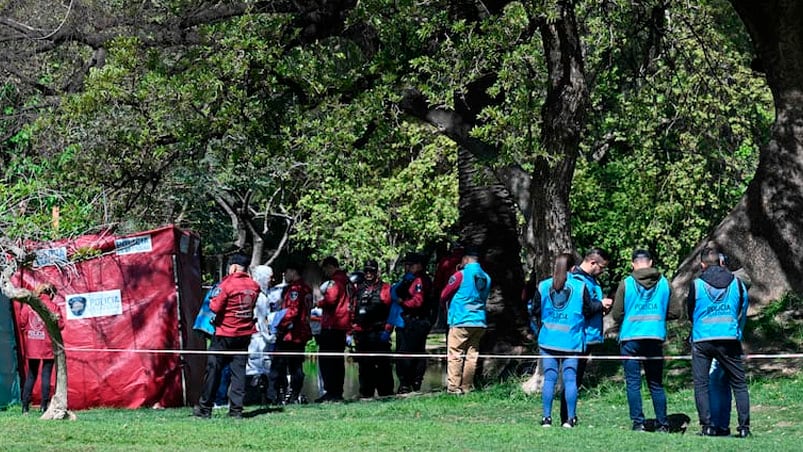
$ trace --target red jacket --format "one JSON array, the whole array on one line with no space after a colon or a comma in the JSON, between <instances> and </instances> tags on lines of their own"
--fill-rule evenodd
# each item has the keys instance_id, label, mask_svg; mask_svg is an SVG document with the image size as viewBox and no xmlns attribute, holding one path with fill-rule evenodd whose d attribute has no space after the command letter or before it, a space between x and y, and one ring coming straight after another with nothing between
<instances>
[{"instance_id":1,"label":"red jacket","mask_svg":"<svg viewBox=\"0 0 803 452\"><path fill-rule=\"evenodd\" d=\"M289 283L289 286L285 289L282 306L287 310L283 318L278 326L278 330L282 336L282 341L298 344L305 344L312 336L309 320L309 315L312 304L312 289L301 279Z\"/></svg>"},{"instance_id":2,"label":"red jacket","mask_svg":"<svg viewBox=\"0 0 803 452\"><path fill-rule=\"evenodd\" d=\"M24 342L24 357L27 359L54 359L54 355L52 346L52 342L44 322L31 306L23 303L20 310L20 328L22 339ZM59 313L59 308L55 306L49 296L41 293L40 298L45 305L53 312ZM58 323L61 330L64 326L63 319L60 314Z\"/></svg>"},{"instance_id":3,"label":"red jacket","mask_svg":"<svg viewBox=\"0 0 803 452\"><path fill-rule=\"evenodd\" d=\"M210 308L216 315L214 323L215 327L215 335L223 337L236 337L249 336L256 332L254 313L254 308L260 289L259 285L245 272L237 272L224 277L219 286L220 292L210 300Z\"/></svg>"},{"instance_id":4,"label":"red jacket","mask_svg":"<svg viewBox=\"0 0 803 452\"><path fill-rule=\"evenodd\" d=\"M355 290L351 282L345 272L341 270L336 270L330 279L334 282L326 291L323 298L319 303L322 309L322 314L321 325L322 329L349 330L352 322L351 317L351 297Z\"/></svg>"},{"instance_id":5,"label":"red jacket","mask_svg":"<svg viewBox=\"0 0 803 452\"><path fill-rule=\"evenodd\" d=\"M415 278L409 286L407 296L400 294L401 304L406 314L428 316L426 309L431 308L425 304L427 297L431 294L432 284L428 275L422 271L415 274Z\"/></svg>"}]
</instances>

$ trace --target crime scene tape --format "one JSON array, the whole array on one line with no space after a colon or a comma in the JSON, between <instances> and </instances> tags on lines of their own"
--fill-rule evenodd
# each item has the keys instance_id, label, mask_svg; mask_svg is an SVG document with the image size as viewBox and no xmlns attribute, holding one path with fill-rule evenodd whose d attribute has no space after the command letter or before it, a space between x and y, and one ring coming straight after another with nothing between
<instances>
[{"instance_id":1,"label":"crime scene tape","mask_svg":"<svg viewBox=\"0 0 803 452\"><path fill-rule=\"evenodd\" d=\"M64 349L66 352L87 353L124 353L157 354L206 355L291 356L326 357L348 357L352 358L367 357L408 358L448 359L449 355L445 353L412 353L335 352L290 352L268 351L259 352L239 351L209 350L146 349L92 348L81 348L69 347ZM519 355L505 354L479 354L480 359L500 359L537 360L549 357L586 359L611 361L634 360L642 361L651 360L678 361L691 360L691 355L667 355L655 357L612 355L559 355L523 354ZM779 353L777 354L745 354L742 358L746 360L769 359L803 359L803 353Z\"/></svg>"}]
</instances>

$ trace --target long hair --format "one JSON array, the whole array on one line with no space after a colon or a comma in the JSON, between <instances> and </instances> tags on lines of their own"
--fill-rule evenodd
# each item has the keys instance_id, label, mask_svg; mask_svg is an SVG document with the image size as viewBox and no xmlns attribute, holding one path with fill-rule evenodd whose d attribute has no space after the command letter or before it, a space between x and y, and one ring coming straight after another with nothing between
<instances>
[{"instance_id":1,"label":"long hair","mask_svg":"<svg viewBox=\"0 0 803 452\"><path fill-rule=\"evenodd\" d=\"M567 278L568 271L577 264L573 253L560 253L555 260L552 277L553 278L552 287L555 291L560 291L564 288Z\"/></svg>"}]
</instances>

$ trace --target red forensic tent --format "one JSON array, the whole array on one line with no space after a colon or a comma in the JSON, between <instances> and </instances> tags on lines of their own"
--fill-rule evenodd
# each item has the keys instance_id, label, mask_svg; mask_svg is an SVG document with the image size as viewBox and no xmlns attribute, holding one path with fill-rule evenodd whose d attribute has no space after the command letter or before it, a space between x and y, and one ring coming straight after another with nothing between
<instances>
[{"instance_id":1,"label":"red forensic tent","mask_svg":"<svg viewBox=\"0 0 803 452\"><path fill-rule=\"evenodd\" d=\"M103 406L132 408L147 407L172 407L192 403L197 400L205 365L205 356L153 352L165 350L204 350L205 340L192 331L192 323L201 305L200 242L198 235L169 226L164 228L123 236L104 234L85 235L72 240L41 245L33 268L20 271L15 277L15 283L30 289L44 282L54 283L58 292L54 301L65 321L63 333L67 359L68 383L68 403L71 410ZM24 341L19 338L21 363L25 363ZM34 391L34 402L39 400L38 382ZM76 260L73 266L55 265ZM96 256L80 261L79 256Z\"/></svg>"}]
</instances>

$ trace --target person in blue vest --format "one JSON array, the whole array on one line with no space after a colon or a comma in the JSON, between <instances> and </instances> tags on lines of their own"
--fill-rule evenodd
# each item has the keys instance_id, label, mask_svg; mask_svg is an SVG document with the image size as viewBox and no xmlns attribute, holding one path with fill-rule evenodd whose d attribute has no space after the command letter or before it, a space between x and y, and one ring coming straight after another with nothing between
<instances>
[{"instance_id":1,"label":"person in blue vest","mask_svg":"<svg viewBox=\"0 0 803 452\"><path fill-rule=\"evenodd\" d=\"M561 423L563 427L572 428L577 425L576 407L577 401L577 379L578 355L584 354L585 346L585 321L603 310L604 304L598 301L593 301L585 285L578 279L571 276L570 270L575 264L574 254L564 252L556 258L552 277L540 282L535 296L533 314L541 318L542 325L539 332L538 339L544 370L544 381L542 391L543 417L541 423L542 427L552 427L551 415L554 393L559 371L561 371L564 385L564 393L567 403L566 408L567 420Z\"/></svg>"},{"instance_id":2,"label":"person in blue vest","mask_svg":"<svg viewBox=\"0 0 803 452\"><path fill-rule=\"evenodd\" d=\"M719 253L715 248L707 246L701 252L701 275L692 281L687 300L688 313L692 323L692 369L696 405L701 426L701 434L705 436L717 436L718 432L712 424L710 407L709 382L709 373L713 359L717 360L727 376L735 399L738 419L737 436L743 438L750 436L750 404L742 356L743 352L741 341L746 319L748 304L747 290L742 282L728 270L721 266Z\"/></svg>"},{"instance_id":3,"label":"person in blue vest","mask_svg":"<svg viewBox=\"0 0 803 452\"><path fill-rule=\"evenodd\" d=\"M648 250L638 249L632 253L631 260L633 272L621 282L617 290L611 310L614 323L619 329L620 352L623 356L644 357L649 359L641 361L635 359L623 360L627 397L633 431L645 431L645 417L642 409L641 388L641 370L643 366L656 417L656 432L669 432L669 423L667 415L667 400L663 385L663 344L666 339L666 319L678 319L680 314L677 303L671 303L671 295L669 282L653 265L652 256Z\"/></svg>"},{"instance_id":4,"label":"person in blue vest","mask_svg":"<svg viewBox=\"0 0 803 452\"><path fill-rule=\"evenodd\" d=\"M600 248L591 248L586 253L581 263L573 268L571 273L572 277L580 281L586 286L592 301L603 304L604 308L586 319L585 332L586 347L583 353L587 355L599 354L602 350L604 340L603 331L603 317L608 311L613 302L611 298L605 296L602 288L597 279L601 274L605 272L610 261L610 256L606 251ZM577 388L581 388L589 358L584 358L579 360L577 368ZM568 419L567 412L567 400L564 392L561 397L561 422L566 423Z\"/></svg>"},{"instance_id":5,"label":"person in blue vest","mask_svg":"<svg viewBox=\"0 0 803 452\"><path fill-rule=\"evenodd\" d=\"M447 393L459 395L467 393L472 389L479 353L479 345L487 327L485 309L491 286L491 279L478 262L480 254L477 248L467 247L462 258L462 269L452 275L441 292L440 298L447 310L449 330L447 341L448 353L447 364Z\"/></svg>"}]
</instances>

